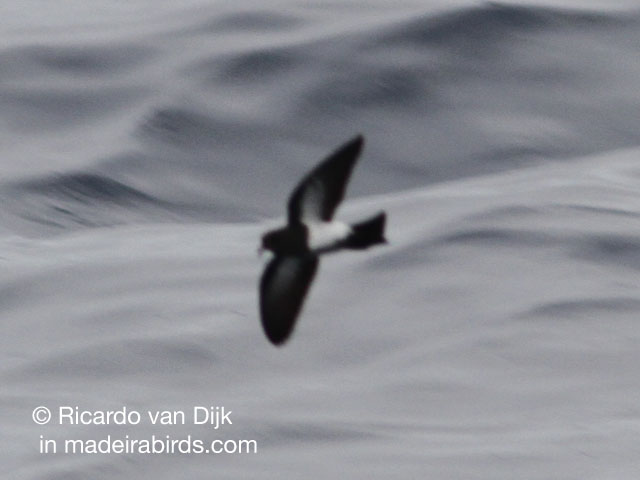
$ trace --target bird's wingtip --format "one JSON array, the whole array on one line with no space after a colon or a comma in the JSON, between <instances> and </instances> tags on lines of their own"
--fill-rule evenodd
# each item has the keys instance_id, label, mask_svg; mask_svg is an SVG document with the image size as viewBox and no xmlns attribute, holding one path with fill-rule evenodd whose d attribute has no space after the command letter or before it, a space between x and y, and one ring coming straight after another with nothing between
<instances>
[{"instance_id":1,"label":"bird's wingtip","mask_svg":"<svg viewBox=\"0 0 640 480\"><path fill-rule=\"evenodd\" d=\"M336 153L347 156L353 158L357 158L360 154L362 150L364 145L365 139L363 134L358 134L339 147Z\"/></svg>"},{"instance_id":2,"label":"bird's wingtip","mask_svg":"<svg viewBox=\"0 0 640 480\"><path fill-rule=\"evenodd\" d=\"M284 345L290 336L290 332L284 330L280 328L276 328L271 322L267 321L263 315L262 320L263 331L265 335L271 344L277 347L280 347Z\"/></svg>"},{"instance_id":3,"label":"bird's wingtip","mask_svg":"<svg viewBox=\"0 0 640 480\"><path fill-rule=\"evenodd\" d=\"M287 341L288 337L284 337L284 338L280 337L276 337L270 336L267 333L267 338L271 344L272 345L278 348L283 347Z\"/></svg>"}]
</instances>

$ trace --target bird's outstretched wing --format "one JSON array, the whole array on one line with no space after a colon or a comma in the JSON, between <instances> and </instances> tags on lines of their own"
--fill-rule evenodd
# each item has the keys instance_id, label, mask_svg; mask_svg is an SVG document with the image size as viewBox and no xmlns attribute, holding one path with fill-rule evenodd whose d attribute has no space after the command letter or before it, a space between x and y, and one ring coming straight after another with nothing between
<instances>
[{"instance_id":1,"label":"bird's outstretched wing","mask_svg":"<svg viewBox=\"0 0 640 480\"><path fill-rule=\"evenodd\" d=\"M338 149L306 175L291 194L288 204L288 220L290 224L298 222L313 221L327 221L331 220L336 208L343 199L347 183L356 161L362 149L364 139L362 135L358 135Z\"/></svg>"},{"instance_id":2,"label":"bird's outstretched wing","mask_svg":"<svg viewBox=\"0 0 640 480\"><path fill-rule=\"evenodd\" d=\"M301 309L304 299L316 273L318 262L318 257L312 254L304 256L276 256L267 266L262 276L260 284L260 309L262 325L266 335L271 342L276 345L281 345L287 340L293 330L296 319Z\"/></svg>"}]
</instances>

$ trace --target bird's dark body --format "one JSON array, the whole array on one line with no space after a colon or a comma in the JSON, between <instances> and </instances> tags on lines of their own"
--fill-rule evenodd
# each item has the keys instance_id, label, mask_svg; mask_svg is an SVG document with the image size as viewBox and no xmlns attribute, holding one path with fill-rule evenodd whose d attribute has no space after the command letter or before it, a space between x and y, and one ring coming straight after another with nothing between
<instances>
[{"instance_id":1,"label":"bird's dark body","mask_svg":"<svg viewBox=\"0 0 640 480\"><path fill-rule=\"evenodd\" d=\"M302 307L305 297L316 274L320 254L345 249L363 250L377 244L386 243L384 236L386 214L382 212L367 220L348 226L332 221L333 214L344 196L349 177L362 148L363 138L358 136L340 148L310 172L293 191L288 201L288 222L286 226L267 232L262 238L262 248L271 251L275 256L266 267L260 282L260 311L263 329L272 344L281 345L289 338ZM312 245L313 231L329 227L331 229L344 233L321 246Z\"/></svg>"},{"instance_id":2,"label":"bird's dark body","mask_svg":"<svg viewBox=\"0 0 640 480\"><path fill-rule=\"evenodd\" d=\"M263 237L262 242L263 248L271 251L276 255L302 255L310 252L308 245L308 230L306 226L299 222L297 222L291 225L267 232Z\"/></svg>"}]
</instances>

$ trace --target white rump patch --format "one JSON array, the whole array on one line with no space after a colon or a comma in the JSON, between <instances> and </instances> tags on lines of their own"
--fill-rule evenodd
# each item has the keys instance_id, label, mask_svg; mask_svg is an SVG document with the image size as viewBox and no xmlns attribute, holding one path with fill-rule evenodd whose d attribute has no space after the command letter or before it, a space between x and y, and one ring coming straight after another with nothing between
<instances>
[{"instance_id":1,"label":"white rump patch","mask_svg":"<svg viewBox=\"0 0 640 480\"><path fill-rule=\"evenodd\" d=\"M307 226L309 236L308 240L309 248L314 251L330 248L334 246L346 238L352 231L351 227L346 223L335 221L330 222L311 222L306 224Z\"/></svg>"}]
</instances>

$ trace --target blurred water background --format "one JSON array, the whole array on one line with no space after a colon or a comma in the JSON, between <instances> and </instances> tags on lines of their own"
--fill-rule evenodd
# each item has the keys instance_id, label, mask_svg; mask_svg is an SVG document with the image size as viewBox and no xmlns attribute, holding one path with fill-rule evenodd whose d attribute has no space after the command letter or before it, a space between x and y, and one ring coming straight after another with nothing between
<instances>
[{"instance_id":1,"label":"blurred water background","mask_svg":"<svg viewBox=\"0 0 640 480\"><path fill-rule=\"evenodd\" d=\"M507 2L272 0L262 2L78 0L52 3L9 0L0 9L0 454L3 479L313 478L556 479L636 478L640 472L640 34L640 3L628 1ZM282 220L286 198L300 176L336 146L361 131L368 141L340 214L349 221L386 209L390 245L363 253L330 256L323 263L291 343L274 349L262 335L257 314L256 284L264 262L255 256L261 232ZM235 422L218 430L202 427L35 425L30 412L38 406L72 405L85 409L189 410L195 405L225 405ZM40 454L39 439L145 437L256 439L259 453L207 455Z\"/></svg>"}]
</instances>

